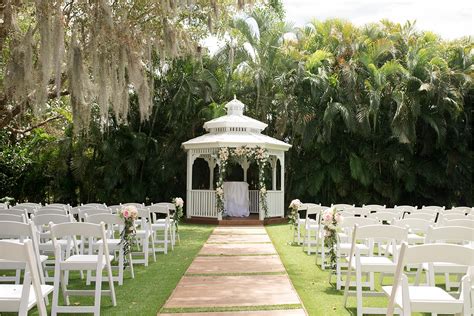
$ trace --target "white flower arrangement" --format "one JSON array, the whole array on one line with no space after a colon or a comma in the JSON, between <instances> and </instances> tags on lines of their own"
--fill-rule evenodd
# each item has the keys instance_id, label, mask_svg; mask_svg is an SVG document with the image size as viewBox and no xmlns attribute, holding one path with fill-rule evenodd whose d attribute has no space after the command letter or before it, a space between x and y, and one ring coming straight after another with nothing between
<instances>
[{"instance_id":1,"label":"white flower arrangement","mask_svg":"<svg viewBox=\"0 0 474 316\"><path fill-rule=\"evenodd\" d=\"M219 149L217 156L219 160L219 178L216 184L216 200L217 208L220 213L224 211L224 194L223 185L227 171L227 166L231 158L238 159L246 158L247 159L254 160L257 164L259 168L259 195L260 207L264 212L266 217L268 211L267 200L267 191L265 185L265 174L264 169L268 161L269 156L268 152L265 148L257 147L253 148L248 146L241 146L234 149L230 149L225 147Z\"/></svg>"},{"instance_id":2,"label":"white flower arrangement","mask_svg":"<svg viewBox=\"0 0 474 316\"><path fill-rule=\"evenodd\" d=\"M296 226L297 225L298 215L298 210L303 204L299 199L295 199L291 201L289 207L290 211L289 218L289 222L292 228Z\"/></svg>"},{"instance_id":3,"label":"white flower arrangement","mask_svg":"<svg viewBox=\"0 0 474 316\"><path fill-rule=\"evenodd\" d=\"M178 230L178 226L181 219L183 215L184 200L180 197L175 197L177 198L172 199L173 204L174 204L176 209L173 215L173 218L176 229L177 232Z\"/></svg>"},{"instance_id":4,"label":"white flower arrangement","mask_svg":"<svg viewBox=\"0 0 474 316\"><path fill-rule=\"evenodd\" d=\"M337 248L338 244L337 235L337 230L339 226L343 220L343 216L338 212L336 208L332 207L325 210L322 214L322 218L321 222L323 226L324 232L324 240L325 246L327 246L329 250L329 254L330 266L334 270L336 266L337 256Z\"/></svg>"},{"instance_id":5,"label":"white flower arrangement","mask_svg":"<svg viewBox=\"0 0 474 316\"><path fill-rule=\"evenodd\" d=\"M138 211L136 207L132 205L123 207L119 212L118 216L124 220L124 227L120 234L120 244L122 247L125 259L127 256L131 251L131 249L136 242L136 234L135 221L138 217ZM128 263L127 259L126 259L125 264L129 264Z\"/></svg>"}]
</instances>

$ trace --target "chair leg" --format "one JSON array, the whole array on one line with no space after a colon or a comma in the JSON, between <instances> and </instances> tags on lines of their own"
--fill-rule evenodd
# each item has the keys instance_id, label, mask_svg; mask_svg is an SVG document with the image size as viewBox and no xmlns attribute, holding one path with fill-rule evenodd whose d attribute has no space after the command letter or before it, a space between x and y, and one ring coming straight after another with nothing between
<instances>
[{"instance_id":1,"label":"chair leg","mask_svg":"<svg viewBox=\"0 0 474 316\"><path fill-rule=\"evenodd\" d=\"M69 272L67 270L63 272L61 270L60 273L60 281L62 292L66 305L70 305L69 295L67 293L67 283L68 279L66 279L66 275L67 276L65 272Z\"/></svg>"},{"instance_id":2,"label":"chair leg","mask_svg":"<svg viewBox=\"0 0 474 316\"><path fill-rule=\"evenodd\" d=\"M151 243L152 249L153 259L155 263L156 261L156 255L155 244L155 240L153 236L153 234L151 234Z\"/></svg>"},{"instance_id":3,"label":"chair leg","mask_svg":"<svg viewBox=\"0 0 474 316\"><path fill-rule=\"evenodd\" d=\"M448 292L451 291L451 284L450 277L449 273L445 273L445 285L446 289Z\"/></svg>"},{"instance_id":4,"label":"chair leg","mask_svg":"<svg viewBox=\"0 0 474 316\"><path fill-rule=\"evenodd\" d=\"M147 236L146 235L142 242L142 247L144 254L144 265L147 266L148 266L149 249L148 240L149 237Z\"/></svg>"},{"instance_id":5,"label":"chair leg","mask_svg":"<svg viewBox=\"0 0 474 316\"><path fill-rule=\"evenodd\" d=\"M168 229L169 228L165 227L164 234L164 243L163 247L164 251L164 254L167 254L168 252ZM171 247L173 247L173 242L171 238Z\"/></svg>"},{"instance_id":6,"label":"chair leg","mask_svg":"<svg viewBox=\"0 0 474 316\"><path fill-rule=\"evenodd\" d=\"M118 271L119 269L118 276L118 283L119 285L123 285L123 281L124 267L124 260L123 251L121 248L119 251L119 256Z\"/></svg>"},{"instance_id":7,"label":"chair leg","mask_svg":"<svg viewBox=\"0 0 474 316\"><path fill-rule=\"evenodd\" d=\"M129 258L129 264L131 272L131 276L133 280L134 278L134 269L133 264L132 257L131 253L128 254Z\"/></svg>"},{"instance_id":8,"label":"chair leg","mask_svg":"<svg viewBox=\"0 0 474 316\"><path fill-rule=\"evenodd\" d=\"M359 267L356 267L356 289L357 309L357 316L361 316L363 315L362 310L363 306L362 297L362 277L361 272Z\"/></svg>"},{"instance_id":9,"label":"chair leg","mask_svg":"<svg viewBox=\"0 0 474 316\"><path fill-rule=\"evenodd\" d=\"M51 314L52 316L56 316L57 314L57 309L59 301L60 281L60 272L59 265L57 264L55 265L54 282L53 298L52 303Z\"/></svg>"},{"instance_id":10,"label":"chair leg","mask_svg":"<svg viewBox=\"0 0 474 316\"><path fill-rule=\"evenodd\" d=\"M117 305L115 292L115 287L113 279L112 268L110 264L106 264L107 273L108 277L109 285L109 289L111 293L111 299L113 306L115 306Z\"/></svg>"},{"instance_id":11,"label":"chair leg","mask_svg":"<svg viewBox=\"0 0 474 316\"><path fill-rule=\"evenodd\" d=\"M102 269L100 269L98 264L96 271L95 294L94 292L94 315L100 316L101 294L102 296Z\"/></svg>"},{"instance_id":12,"label":"chair leg","mask_svg":"<svg viewBox=\"0 0 474 316\"><path fill-rule=\"evenodd\" d=\"M15 284L20 284L21 269L17 269L15 273Z\"/></svg>"}]
</instances>

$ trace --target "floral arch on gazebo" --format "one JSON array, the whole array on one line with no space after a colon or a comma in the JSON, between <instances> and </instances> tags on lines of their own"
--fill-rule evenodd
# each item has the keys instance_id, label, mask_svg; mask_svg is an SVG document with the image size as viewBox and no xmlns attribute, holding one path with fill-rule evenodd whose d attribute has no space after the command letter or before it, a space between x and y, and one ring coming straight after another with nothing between
<instances>
[{"instance_id":1,"label":"floral arch on gazebo","mask_svg":"<svg viewBox=\"0 0 474 316\"><path fill-rule=\"evenodd\" d=\"M258 188L249 191L249 201L250 213L258 213L260 220L269 217L284 217L284 153L290 149L291 145L261 133L268 125L243 114L245 105L235 98L226 104L227 114L205 123L204 128L208 133L185 142L182 144L187 153L187 217L204 217L221 219L224 208L224 197L223 184L226 179L227 169L229 162L239 164L243 171L243 181L247 182L247 174L251 163L255 162L259 169ZM209 185L208 189L193 188L193 164L198 157L204 159L209 167ZM271 166L271 186L267 188L264 168ZM277 187L277 168L279 164L280 170L280 188ZM218 166L218 180L214 184L214 168Z\"/></svg>"}]
</instances>

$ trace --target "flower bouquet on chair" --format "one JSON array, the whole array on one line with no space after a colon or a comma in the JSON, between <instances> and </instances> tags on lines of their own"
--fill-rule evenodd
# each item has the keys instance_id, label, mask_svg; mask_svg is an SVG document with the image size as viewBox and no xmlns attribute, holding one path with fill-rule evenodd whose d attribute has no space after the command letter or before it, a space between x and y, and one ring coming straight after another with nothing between
<instances>
[{"instance_id":1,"label":"flower bouquet on chair","mask_svg":"<svg viewBox=\"0 0 474 316\"><path fill-rule=\"evenodd\" d=\"M183 215L184 200L180 197L177 197L173 199L172 202L175 206L175 211L173 215L174 225L175 223L176 230L178 233L178 225Z\"/></svg>"},{"instance_id":2,"label":"flower bouquet on chair","mask_svg":"<svg viewBox=\"0 0 474 316\"><path fill-rule=\"evenodd\" d=\"M122 247L123 253L125 260L125 265L129 264L128 263L127 256L131 251L132 247L136 244L136 232L135 221L138 217L138 209L134 206L126 206L122 208L118 214L120 218L124 220L124 227L120 234L120 239L121 239L120 243Z\"/></svg>"},{"instance_id":3,"label":"flower bouquet on chair","mask_svg":"<svg viewBox=\"0 0 474 316\"><path fill-rule=\"evenodd\" d=\"M293 199L295 200L292 200L289 206L290 212L288 216L289 220L290 228L292 229L293 233L293 238L291 244L293 245L295 242L295 238L297 235L299 240L299 219L298 212L299 208L304 204L298 199Z\"/></svg>"},{"instance_id":4,"label":"flower bouquet on chair","mask_svg":"<svg viewBox=\"0 0 474 316\"><path fill-rule=\"evenodd\" d=\"M329 260L330 269L333 270L331 274L335 272L337 261L338 236L337 232L339 224L342 222L343 218L341 214L336 210L337 209L333 207L326 209L323 213L321 222L323 226L324 240L324 245L328 248Z\"/></svg>"}]
</instances>

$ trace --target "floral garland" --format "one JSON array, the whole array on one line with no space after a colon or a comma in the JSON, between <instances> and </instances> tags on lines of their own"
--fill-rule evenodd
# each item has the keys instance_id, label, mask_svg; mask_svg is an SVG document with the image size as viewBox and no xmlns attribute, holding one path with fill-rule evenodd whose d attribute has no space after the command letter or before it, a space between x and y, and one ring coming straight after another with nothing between
<instances>
[{"instance_id":1,"label":"floral garland","mask_svg":"<svg viewBox=\"0 0 474 316\"><path fill-rule=\"evenodd\" d=\"M290 212L289 217L288 215L290 227L293 228L297 226L298 222L298 210L303 204L299 199L296 199L292 200L289 206Z\"/></svg>"},{"instance_id":2,"label":"floral garland","mask_svg":"<svg viewBox=\"0 0 474 316\"><path fill-rule=\"evenodd\" d=\"M172 200L173 205L174 203L176 209L173 215L173 220L176 228L176 232L178 232L178 226L181 219L183 215L184 200L182 198L178 197L177 197L173 199Z\"/></svg>"},{"instance_id":3,"label":"floral garland","mask_svg":"<svg viewBox=\"0 0 474 316\"><path fill-rule=\"evenodd\" d=\"M332 207L324 211L322 215L322 221L324 232L324 241L325 245L329 250L329 254L330 266L332 270L336 270L337 256L338 239L337 230L339 225L343 220L343 216L335 209L337 208Z\"/></svg>"},{"instance_id":4,"label":"floral garland","mask_svg":"<svg viewBox=\"0 0 474 316\"><path fill-rule=\"evenodd\" d=\"M127 255L131 252L131 248L135 245L136 241L136 232L135 221L138 217L138 209L134 206L124 206L118 214L120 218L124 220L124 227L120 234L120 243L119 243L122 247L125 260L125 264L128 264Z\"/></svg>"},{"instance_id":5,"label":"floral garland","mask_svg":"<svg viewBox=\"0 0 474 316\"><path fill-rule=\"evenodd\" d=\"M220 162L219 175L218 181L216 185L216 203L218 212L222 213L224 210L224 190L223 186L227 173L227 167L231 158L237 161L248 160L256 162L259 168L259 194L260 208L264 210L265 218L268 212L267 197L267 192L265 184L265 167L268 162L269 155L267 150L258 146L254 148L246 146L247 147L242 146L234 149L230 149L226 147L220 148L218 154L218 158Z\"/></svg>"}]
</instances>

